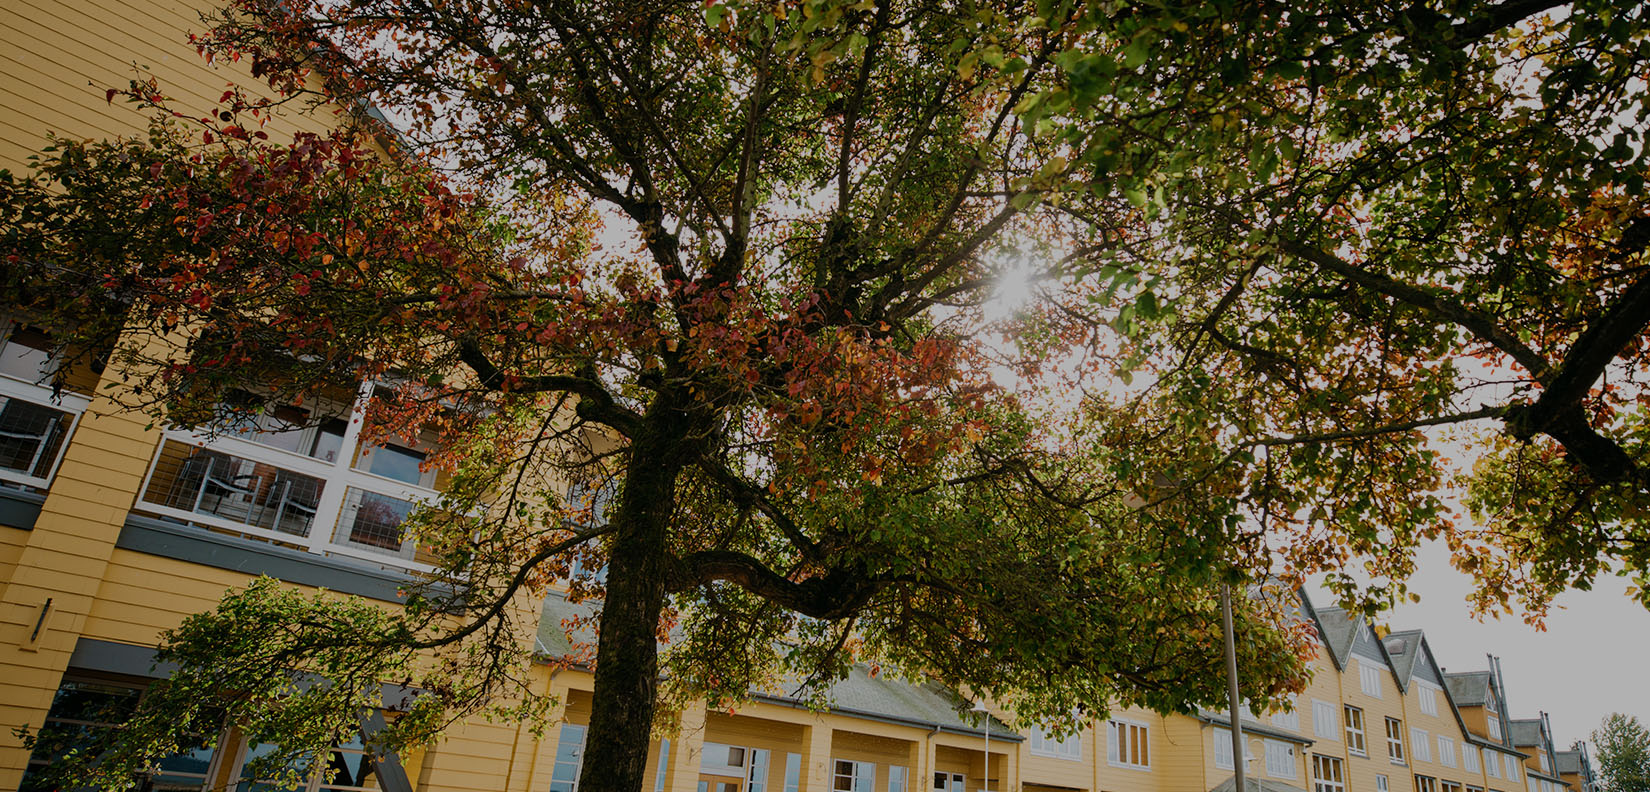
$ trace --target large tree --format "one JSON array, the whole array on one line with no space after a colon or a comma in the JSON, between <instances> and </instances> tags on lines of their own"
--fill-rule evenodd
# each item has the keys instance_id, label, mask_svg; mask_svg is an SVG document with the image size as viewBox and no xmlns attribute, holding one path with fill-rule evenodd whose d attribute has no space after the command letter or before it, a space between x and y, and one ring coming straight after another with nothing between
<instances>
[{"instance_id":1,"label":"large tree","mask_svg":"<svg viewBox=\"0 0 1650 792\"><path fill-rule=\"evenodd\" d=\"M594 789L637 789L658 672L655 638L677 624L665 676L680 694L735 698L760 681L791 674L819 682L853 655L1007 698L1035 718L1113 702L1173 708L1218 698L1207 591L1219 574L1330 573L1335 587L1372 605L1399 596L1420 540L1442 534L1483 582L1484 607L1519 598L1536 613L1562 587L1585 586L1612 561L1642 577L1650 559L1643 514L1644 243L1645 9L1606 2L1272 3L616 3L356 1L238 6L202 46L247 57L295 96L314 86L383 107L402 129L394 146L443 176L381 163L339 139L275 148L252 137L244 106L215 121L210 144L161 131L150 145L73 147L5 201L17 289L79 296L55 312L64 337L132 339L117 352L129 370L153 372L135 393L177 421L211 421L231 389L289 399L371 376L407 383L378 408L386 422L438 418L450 425L457 487L420 530L468 580L469 619L422 601L367 642L337 640L329 604L241 597L179 636L186 655L231 623L243 634L307 608L316 629L245 666L265 674L321 653L333 678L394 677L423 648L488 644L464 657L509 658L510 593L580 565L607 575L574 583L604 597L586 781ZM988 344L979 308L1008 261L1033 264L1045 301L1017 324L1018 345ZM492 660L429 687L427 724L479 702L508 678ZM1244 667L1274 691L1290 677L1289 640L1247 617ZM553 483L616 484L608 524L580 529ZM1453 491L1484 525L1476 531L1447 511ZM999 385L1060 383L1053 398ZM221 669L225 651L188 655Z\"/></svg>"},{"instance_id":2,"label":"large tree","mask_svg":"<svg viewBox=\"0 0 1650 792\"><path fill-rule=\"evenodd\" d=\"M1642 792L1650 789L1650 732L1633 716L1612 712L1591 735L1597 757L1602 791L1607 792Z\"/></svg>"},{"instance_id":3,"label":"large tree","mask_svg":"<svg viewBox=\"0 0 1650 792\"><path fill-rule=\"evenodd\" d=\"M1067 146L1032 133L1016 113L1023 99L1065 79L1054 62L1086 23L1073 6L1031 23L1032 4L810 3L804 4L392 2L248 4L232 9L203 48L245 58L278 89L273 101L230 92L216 114L164 117L147 140L59 144L31 178L0 180L8 292L72 354L109 354L127 382L110 397L175 426L235 426L266 405L325 404L364 379L381 382L369 436L432 423L445 431L440 464L453 472L444 500L415 517L420 544L439 557L441 578L396 612L260 583L171 634L165 656L184 665L93 758L100 783L119 784L152 755L231 723L284 749L253 772L263 777L282 759L316 757L375 702L382 681L407 681L423 692L376 740L386 746L428 739L445 722L489 707L515 717L541 717L546 704L521 684L523 601L571 574L574 595L600 597L594 700L581 786L594 792L640 789L659 691L728 702L784 680L816 695L857 660L999 699L1027 717L1064 719L1122 704L1179 710L1221 699L1217 583L1239 580L1222 525L1188 524L1182 505L1129 508L1085 433L1038 419L1055 397L1005 388L997 380L1037 381L1040 358L1060 362L1082 325L1032 319L1015 346L981 313L1003 271L1023 260L1075 255L1090 226L1039 203L1089 200L1067 166ZM1307 632L1280 619L1290 597L1240 602L1241 657L1256 701L1299 687ZM277 145L258 128L275 103L301 102L313 90L331 104L369 98L402 126L381 152L354 126ZM164 86L137 85L129 98L165 110Z\"/></svg>"}]
</instances>

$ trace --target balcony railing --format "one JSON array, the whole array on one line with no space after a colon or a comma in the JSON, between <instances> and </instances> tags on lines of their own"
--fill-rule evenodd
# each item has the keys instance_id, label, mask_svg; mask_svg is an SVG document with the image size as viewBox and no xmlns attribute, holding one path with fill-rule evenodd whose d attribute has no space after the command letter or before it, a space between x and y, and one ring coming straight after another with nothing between
<instances>
[{"instance_id":1,"label":"balcony railing","mask_svg":"<svg viewBox=\"0 0 1650 792\"><path fill-rule=\"evenodd\" d=\"M43 490L47 488L77 423L89 403L87 396L69 392L54 394L51 389L0 374L0 481L12 485Z\"/></svg>"},{"instance_id":2,"label":"balcony railing","mask_svg":"<svg viewBox=\"0 0 1650 792\"><path fill-rule=\"evenodd\" d=\"M420 456L416 451L395 446L357 449L361 407L371 388L364 389L346 425L338 427L342 435L324 433L303 443L256 433L212 437L191 431L171 430L163 438L138 499L138 511L203 527L302 548L320 554L347 557L381 566L423 571L432 569L402 525L418 506L435 502L439 493L423 484L428 477L406 459ZM375 470L404 478L420 478L419 484L378 474ZM308 448L313 455L294 450Z\"/></svg>"}]
</instances>

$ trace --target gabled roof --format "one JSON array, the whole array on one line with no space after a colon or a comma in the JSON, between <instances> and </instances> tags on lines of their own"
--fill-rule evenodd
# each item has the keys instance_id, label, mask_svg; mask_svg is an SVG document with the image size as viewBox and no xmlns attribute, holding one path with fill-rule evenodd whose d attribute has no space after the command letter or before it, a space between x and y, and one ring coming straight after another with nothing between
<instances>
[{"instance_id":1,"label":"gabled roof","mask_svg":"<svg viewBox=\"0 0 1650 792\"><path fill-rule=\"evenodd\" d=\"M1541 721L1537 719L1520 719L1508 721L1508 729L1512 745L1519 747L1533 746L1538 747L1544 747L1545 743L1542 733Z\"/></svg>"},{"instance_id":2,"label":"gabled roof","mask_svg":"<svg viewBox=\"0 0 1650 792\"><path fill-rule=\"evenodd\" d=\"M1472 672L1451 673L1445 674L1445 683L1458 706L1484 706L1490 697L1490 671L1474 671Z\"/></svg>"},{"instance_id":3,"label":"gabled roof","mask_svg":"<svg viewBox=\"0 0 1650 792\"><path fill-rule=\"evenodd\" d=\"M1390 633L1382 642L1391 661L1392 669L1402 685L1407 686L1411 679L1421 653L1421 643L1423 635L1419 629Z\"/></svg>"},{"instance_id":4,"label":"gabled roof","mask_svg":"<svg viewBox=\"0 0 1650 792\"><path fill-rule=\"evenodd\" d=\"M1577 750L1555 751L1557 771L1561 774L1580 774L1582 770L1582 763L1581 752Z\"/></svg>"},{"instance_id":5,"label":"gabled roof","mask_svg":"<svg viewBox=\"0 0 1650 792\"><path fill-rule=\"evenodd\" d=\"M1344 669L1347 664L1361 621L1343 609L1330 607L1317 609L1316 614L1322 640L1337 665Z\"/></svg>"},{"instance_id":6,"label":"gabled roof","mask_svg":"<svg viewBox=\"0 0 1650 792\"><path fill-rule=\"evenodd\" d=\"M986 729L957 697L939 685L910 683L873 675L865 665L855 665L847 676L831 686L826 696L831 711L839 714L975 736L984 736ZM534 651L541 656L563 657L575 651L574 643L568 636L565 623L589 618L598 611L598 602L571 603L559 594L550 594L543 603ZM992 716L989 725L990 739L1017 742L1026 739L1005 723ZM755 699L786 706L807 706L798 698L752 691ZM595 646L595 632L586 621L573 634L580 644Z\"/></svg>"}]
</instances>

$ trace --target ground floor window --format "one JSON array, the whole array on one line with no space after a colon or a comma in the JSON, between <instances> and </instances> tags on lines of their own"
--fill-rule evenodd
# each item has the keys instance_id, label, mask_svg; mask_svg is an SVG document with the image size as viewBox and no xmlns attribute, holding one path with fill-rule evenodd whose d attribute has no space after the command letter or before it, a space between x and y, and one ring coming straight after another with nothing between
<instances>
[{"instance_id":1,"label":"ground floor window","mask_svg":"<svg viewBox=\"0 0 1650 792\"><path fill-rule=\"evenodd\" d=\"M142 683L111 680L65 678L54 696L19 788L23 792L42 792L52 787L44 775L45 768L72 751L95 750L108 731L126 721L141 701L145 688ZM199 790L205 785L214 756L211 740L203 738L202 745L160 761L147 780L151 790Z\"/></svg>"}]
</instances>

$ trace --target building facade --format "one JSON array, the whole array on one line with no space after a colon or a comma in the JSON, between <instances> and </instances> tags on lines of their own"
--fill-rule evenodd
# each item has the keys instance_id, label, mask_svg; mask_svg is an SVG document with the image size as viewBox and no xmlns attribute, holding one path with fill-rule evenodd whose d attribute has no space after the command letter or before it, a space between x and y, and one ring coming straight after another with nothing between
<instances>
[{"instance_id":1,"label":"building facade","mask_svg":"<svg viewBox=\"0 0 1650 792\"><path fill-rule=\"evenodd\" d=\"M158 635L257 575L393 603L424 560L397 527L415 500L433 494L443 482L422 469L423 439L369 448L356 441L358 393L267 420L305 425L303 431L207 437L149 427L147 418L115 410L105 395L120 383L117 371L55 371L48 339L0 304L0 791L26 787L28 773L50 759L26 752L13 729L109 727L165 669L153 667ZM1302 598L1302 614L1316 623L1322 638L1312 682L1290 712L1244 713L1245 755L1234 757L1223 713L1170 715L1127 709L1065 737L972 715L943 690L880 679L860 667L835 687L829 711L816 712L780 695L760 695L731 713L688 707L676 729L653 743L649 761L653 792L1191 792L1231 790L1234 763L1243 762L1252 789L1264 792L1591 792L1552 745L1546 724L1509 720L1497 673L1443 674L1420 632L1386 634L1338 609L1316 609ZM21 173L51 133L76 140L140 134L148 119L105 96L105 89L152 77L181 105L210 108L228 83L255 84L238 64L206 64L185 39L205 8L193 0L13 0L0 10L0 167ZM474 721L457 725L440 744L413 756L371 756L360 741L336 746L329 776L311 779L305 790L577 792L592 680L587 671L543 665L534 668L536 686L562 701L558 724L541 738L513 725ZM240 768L261 749L230 731L211 748L172 758L141 783L153 790L252 789ZM554 596L546 602L537 641L547 657L569 649L561 624L573 607ZM268 128L275 135L325 128L328 114L279 114ZM64 388L43 384L58 373Z\"/></svg>"}]
</instances>

